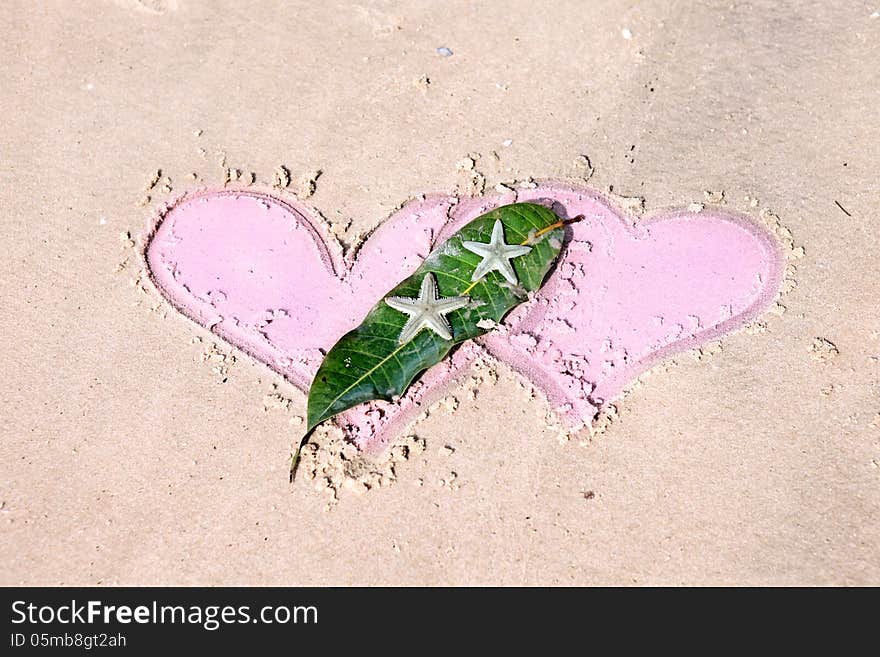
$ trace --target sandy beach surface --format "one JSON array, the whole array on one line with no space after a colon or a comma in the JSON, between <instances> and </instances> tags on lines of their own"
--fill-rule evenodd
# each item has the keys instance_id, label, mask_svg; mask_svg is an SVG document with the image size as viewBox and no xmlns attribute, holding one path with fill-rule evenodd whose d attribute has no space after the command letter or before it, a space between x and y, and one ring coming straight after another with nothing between
<instances>
[{"instance_id":1,"label":"sandy beach surface","mask_svg":"<svg viewBox=\"0 0 880 657\"><path fill-rule=\"evenodd\" d=\"M0 340L0 516L1 584L880 584L880 279L877 275L880 123L880 4L873 2L681 2L443 2L278 3L177 0L3 2L0 29L8 53L2 65ZM312 473L288 484L289 455L301 436L306 397L293 384L171 309L145 276L142 236L164 204L192 190L230 186L269 192L312 207L347 250L406 203L424 194L481 195L530 185L532 181L557 180L593 187L636 216L705 205L745 215L774 228L787 260L779 303L747 326L699 349L676 355L651 370L590 429L560 438L547 402L505 365L484 361L381 454L365 457L327 432Z\"/></svg>"}]
</instances>

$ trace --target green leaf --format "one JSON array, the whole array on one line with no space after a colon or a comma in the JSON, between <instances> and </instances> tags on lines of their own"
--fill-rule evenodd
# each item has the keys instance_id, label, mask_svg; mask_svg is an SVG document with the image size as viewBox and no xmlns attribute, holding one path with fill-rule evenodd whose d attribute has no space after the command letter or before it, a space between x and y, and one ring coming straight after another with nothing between
<instances>
[{"instance_id":1,"label":"green leaf","mask_svg":"<svg viewBox=\"0 0 880 657\"><path fill-rule=\"evenodd\" d=\"M527 294L540 288L560 251L563 238L562 220L550 209L535 204L519 203L498 208L470 222L432 252L414 274L398 285L373 307L360 326L343 336L326 355L310 387L308 401L308 433L321 422L358 404L375 399L390 400L403 394L418 374L443 359L455 345L486 333L513 308L527 299ZM439 298L466 297L470 300L464 307L446 312L445 318L451 329L451 339L446 339L430 328L423 328L405 343L398 342L402 331L410 316L386 302L390 296L404 299L390 301L398 307L408 305L407 299L417 299L424 286L431 288L425 276L434 277ZM528 253L510 258L519 284L513 285L497 270L491 271L477 282L471 282L472 275L483 258L464 247L462 241L489 243L496 220L503 225L504 241L509 245L527 245L532 247Z\"/></svg>"}]
</instances>

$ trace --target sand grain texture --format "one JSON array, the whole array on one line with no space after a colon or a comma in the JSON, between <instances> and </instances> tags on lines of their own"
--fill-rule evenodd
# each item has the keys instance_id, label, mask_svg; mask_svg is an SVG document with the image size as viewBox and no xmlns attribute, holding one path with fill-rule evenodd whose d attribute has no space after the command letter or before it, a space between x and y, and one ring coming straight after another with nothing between
<instances>
[{"instance_id":1,"label":"sand grain texture","mask_svg":"<svg viewBox=\"0 0 880 657\"><path fill-rule=\"evenodd\" d=\"M2 229L0 359L5 366L0 399L0 584L222 584L607 583L880 584L880 280L877 276L880 22L865 3L784 2L692 3L558 2L536 14L531 3L369 3L345 9L330 4L171 1L12 2L0 5L0 34L7 46L0 111ZM406 201L424 193L504 190L547 178L580 181L632 200L634 212L709 204L752 215L777 217L802 251L785 284L784 306L744 330L652 370L616 407L618 415L602 430L561 443L545 419L548 409L506 367L461 384L375 467L353 463L376 483L365 495L354 483L334 490L307 480L287 485L287 455L300 430L306 399L290 385L173 312L147 285L135 243L158 205L194 186L250 183L306 196L348 248ZM322 458L333 469L346 461L330 436Z\"/></svg>"}]
</instances>

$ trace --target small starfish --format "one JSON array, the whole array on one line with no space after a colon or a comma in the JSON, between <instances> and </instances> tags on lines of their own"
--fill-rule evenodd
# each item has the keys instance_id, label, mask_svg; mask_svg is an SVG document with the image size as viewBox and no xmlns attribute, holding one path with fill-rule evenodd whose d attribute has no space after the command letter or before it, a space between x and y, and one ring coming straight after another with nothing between
<instances>
[{"instance_id":1,"label":"small starfish","mask_svg":"<svg viewBox=\"0 0 880 657\"><path fill-rule=\"evenodd\" d=\"M468 297L458 296L439 299L434 274L430 272L423 277L418 298L390 297L384 300L389 306L410 316L400 333L398 340L399 344L405 344L424 328L430 329L446 340L452 340L451 326L444 315L467 305L469 301Z\"/></svg>"},{"instance_id":2,"label":"small starfish","mask_svg":"<svg viewBox=\"0 0 880 657\"><path fill-rule=\"evenodd\" d=\"M509 245L504 242L503 223L497 219L493 227L490 243L485 243L470 241L463 241L461 245L468 250L479 255L483 258L473 273L471 280L478 281L493 270L500 272L508 282L514 285L518 284L518 280L510 259L526 254L531 251L531 247L520 245Z\"/></svg>"}]
</instances>

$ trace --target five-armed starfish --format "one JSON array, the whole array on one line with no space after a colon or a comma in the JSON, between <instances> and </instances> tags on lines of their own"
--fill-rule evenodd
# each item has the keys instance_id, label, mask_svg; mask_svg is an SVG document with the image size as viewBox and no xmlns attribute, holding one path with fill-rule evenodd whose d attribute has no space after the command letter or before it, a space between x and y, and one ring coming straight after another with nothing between
<instances>
[{"instance_id":1,"label":"five-armed starfish","mask_svg":"<svg viewBox=\"0 0 880 657\"><path fill-rule=\"evenodd\" d=\"M516 285L518 280L510 259L529 253L532 247L520 245L509 245L504 242L503 223L497 219L493 227L490 243L485 243L470 241L463 241L461 245L468 250L479 255L483 258L472 274L471 281L478 281L491 271L495 270L501 273L509 283Z\"/></svg>"},{"instance_id":2,"label":"five-armed starfish","mask_svg":"<svg viewBox=\"0 0 880 657\"><path fill-rule=\"evenodd\" d=\"M444 298L439 298L435 278L433 272L428 272L423 278L418 298L390 297L384 300L389 306L410 316L400 333L398 340L399 344L404 344L413 338L422 328L428 328L436 333L446 340L452 340L451 326L444 315L454 310L464 307L469 301L468 297L460 296Z\"/></svg>"}]
</instances>

